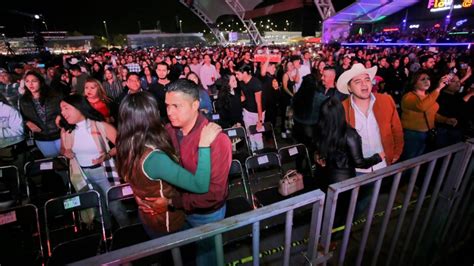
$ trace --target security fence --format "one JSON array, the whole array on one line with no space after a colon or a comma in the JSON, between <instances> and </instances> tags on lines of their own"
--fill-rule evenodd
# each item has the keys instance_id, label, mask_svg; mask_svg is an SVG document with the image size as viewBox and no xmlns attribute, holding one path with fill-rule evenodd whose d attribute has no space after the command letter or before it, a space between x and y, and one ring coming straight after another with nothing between
<instances>
[{"instance_id":1,"label":"security fence","mask_svg":"<svg viewBox=\"0 0 474 266\"><path fill-rule=\"evenodd\" d=\"M222 237L224 233L251 225L252 249L252 265L259 265L260 249L260 233L267 227L260 222L285 215L284 248L281 264L289 266L291 257L291 241L295 209L311 206L311 218L309 222L308 244L304 253L309 265L426 265L436 263L445 258L447 254L473 232L473 200L474 180L473 176L474 160L472 160L473 140L464 142L432 152L419 157L396 164L369 174L362 175L342 182L330 185L326 195L319 190L304 194L214 223L184 231L84 260L72 265L119 265L168 250L172 250L174 265L182 265L180 247L212 236L216 244L218 265L224 265L224 256Z\"/></svg>"}]
</instances>

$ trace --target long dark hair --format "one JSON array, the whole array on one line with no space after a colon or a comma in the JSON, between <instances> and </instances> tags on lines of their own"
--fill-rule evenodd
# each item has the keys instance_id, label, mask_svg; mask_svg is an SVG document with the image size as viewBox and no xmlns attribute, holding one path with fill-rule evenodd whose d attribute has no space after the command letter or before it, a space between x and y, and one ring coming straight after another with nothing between
<instances>
[{"instance_id":1,"label":"long dark hair","mask_svg":"<svg viewBox=\"0 0 474 266\"><path fill-rule=\"evenodd\" d=\"M230 93L231 95L231 89L229 84L231 76L236 76L233 74L229 74L231 75L225 75L221 77L221 81L220 82L221 86L218 90L218 96L216 104L219 109L229 111L231 108L231 98Z\"/></svg>"},{"instance_id":2,"label":"long dark hair","mask_svg":"<svg viewBox=\"0 0 474 266\"><path fill-rule=\"evenodd\" d=\"M294 94L293 101L293 107L295 116L303 117L309 112L318 111L316 110L312 110L311 105L312 107L313 98L316 93L322 93L322 90L317 81L315 74L311 74L304 77L299 90Z\"/></svg>"},{"instance_id":3,"label":"long dark hair","mask_svg":"<svg viewBox=\"0 0 474 266\"><path fill-rule=\"evenodd\" d=\"M160 116L157 102L151 94L147 92L141 92L127 95L122 102L119 109L119 123L117 141L117 166L119 175L127 181L135 176L136 171L141 167L139 163L147 147L145 146L150 146L158 149L165 153L173 160L178 161L176 153L171 143L171 140L160 120Z\"/></svg>"},{"instance_id":4,"label":"long dark hair","mask_svg":"<svg viewBox=\"0 0 474 266\"><path fill-rule=\"evenodd\" d=\"M104 121L103 115L93 108L84 96L80 95L68 95L62 99L62 101L69 104L78 110L85 118L96 121ZM76 128L76 125L69 124L64 117L60 114L60 127L65 129L65 130L70 132Z\"/></svg>"},{"instance_id":5,"label":"long dark hair","mask_svg":"<svg viewBox=\"0 0 474 266\"><path fill-rule=\"evenodd\" d=\"M318 122L316 126L315 137L316 142L314 147L319 158L326 160L335 152L344 150L346 145L347 123L345 119L345 114L343 106L337 97L334 96L324 101L321 107Z\"/></svg>"},{"instance_id":6,"label":"long dark hair","mask_svg":"<svg viewBox=\"0 0 474 266\"><path fill-rule=\"evenodd\" d=\"M39 73L35 71L31 70L32 71L28 71L25 75L24 78L26 81L26 77L31 75L36 77L39 81L40 85L40 96L39 100L42 106L43 104L44 106L45 98L49 96L49 92L50 90L47 85L43 76ZM31 99L33 98L32 94L28 88L26 88L23 96L27 98L27 99Z\"/></svg>"}]
</instances>

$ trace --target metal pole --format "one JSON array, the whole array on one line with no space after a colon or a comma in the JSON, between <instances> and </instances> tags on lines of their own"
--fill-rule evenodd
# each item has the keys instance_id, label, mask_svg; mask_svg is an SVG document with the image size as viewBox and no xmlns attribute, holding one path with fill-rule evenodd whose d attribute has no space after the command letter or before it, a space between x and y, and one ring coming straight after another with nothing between
<instances>
[{"instance_id":1,"label":"metal pole","mask_svg":"<svg viewBox=\"0 0 474 266\"><path fill-rule=\"evenodd\" d=\"M222 234L218 234L214 236L214 242L216 253L217 266L224 266L224 252L223 247Z\"/></svg>"},{"instance_id":2,"label":"metal pole","mask_svg":"<svg viewBox=\"0 0 474 266\"><path fill-rule=\"evenodd\" d=\"M105 30L107 40L107 44L109 44L109 35L106 21L104 20L103 22Z\"/></svg>"},{"instance_id":3,"label":"metal pole","mask_svg":"<svg viewBox=\"0 0 474 266\"><path fill-rule=\"evenodd\" d=\"M454 7L454 3L452 0L449 13L446 17L445 21L445 25L444 30L447 31L450 23L452 14Z\"/></svg>"},{"instance_id":4,"label":"metal pole","mask_svg":"<svg viewBox=\"0 0 474 266\"><path fill-rule=\"evenodd\" d=\"M391 246L390 247L388 256L386 260L386 265L390 265L396 246L397 246L403 224L408 208L409 202L412 195L415 184L418 174L420 168L420 164L414 168L410 169L411 173L408 186L403 203L402 208L396 227L395 232L392 238Z\"/></svg>"},{"instance_id":5,"label":"metal pole","mask_svg":"<svg viewBox=\"0 0 474 266\"><path fill-rule=\"evenodd\" d=\"M183 265L181 253L179 247L178 247L171 249L174 265L177 266L181 266Z\"/></svg>"},{"instance_id":6,"label":"metal pole","mask_svg":"<svg viewBox=\"0 0 474 266\"><path fill-rule=\"evenodd\" d=\"M253 266L259 266L259 256L260 252L259 252L260 232L260 221L255 221L257 222L253 223L252 232L252 248L253 262Z\"/></svg>"},{"instance_id":7,"label":"metal pole","mask_svg":"<svg viewBox=\"0 0 474 266\"><path fill-rule=\"evenodd\" d=\"M293 210L289 210L286 214L285 233L285 239L284 254L284 258L283 265L285 266L289 266L290 261L291 247L291 237L292 233L293 217Z\"/></svg>"}]
</instances>

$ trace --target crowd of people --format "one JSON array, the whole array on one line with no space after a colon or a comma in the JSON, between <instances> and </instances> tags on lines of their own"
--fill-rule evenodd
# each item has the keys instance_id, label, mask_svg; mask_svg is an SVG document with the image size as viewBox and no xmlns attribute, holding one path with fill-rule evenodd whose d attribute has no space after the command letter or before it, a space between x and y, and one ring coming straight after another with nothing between
<instances>
[{"instance_id":1,"label":"crowd of people","mask_svg":"<svg viewBox=\"0 0 474 266\"><path fill-rule=\"evenodd\" d=\"M65 156L80 167L87 178L104 199L108 188L120 182L130 183L140 210L141 221L150 237L157 237L189 227L194 227L223 219L225 215L229 171L232 158L232 145L228 137L221 132L222 128L256 126L258 131L266 121L272 123L280 137L306 145L321 176L327 185L381 168L463 140L473 135L474 88L472 74L472 50L447 49L436 53L417 47L383 48L347 48L336 46L309 47L303 46L241 47L243 46L172 49L113 50L63 56L43 61L37 58L30 61L5 64L0 71L0 118L3 141L20 136L33 140L44 157ZM205 240L198 243L198 265L214 265L213 242ZM264 145L261 135L249 136L252 151L260 150ZM278 54L281 61L257 60L254 55ZM218 124L211 122L214 114L219 114ZM113 215L120 216L120 209L110 210ZM357 208L364 209L363 200ZM436 134L434 142L428 141ZM366 199L369 191L361 197Z\"/></svg>"},{"instance_id":2,"label":"crowd of people","mask_svg":"<svg viewBox=\"0 0 474 266\"><path fill-rule=\"evenodd\" d=\"M364 33L360 34L360 33L353 34L348 37L346 41L352 43L360 43L358 42L367 43L468 43L473 41L472 29L454 30L449 31L443 30L441 27L433 28L408 29L404 30L397 27L387 31L382 30Z\"/></svg>"}]
</instances>

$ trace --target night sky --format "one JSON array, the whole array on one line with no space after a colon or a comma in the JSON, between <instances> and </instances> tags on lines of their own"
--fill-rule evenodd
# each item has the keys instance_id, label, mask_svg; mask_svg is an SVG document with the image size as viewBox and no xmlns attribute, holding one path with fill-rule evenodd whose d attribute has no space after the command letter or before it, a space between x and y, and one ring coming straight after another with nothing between
<instances>
[{"instance_id":1,"label":"night sky","mask_svg":"<svg viewBox=\"0 0 474 266\"><path fill-rule=\"evenodd\" d=\"M208 28L192 12L176 0L140 0L126 1L130 4L119 4L115 1L87 0L82 0L63 2L20 0L2 1L2 6L0 10L0 26L4 26L0 31L8 37L24 36L27 31L31 31L33 27L39 27L43 32L46 26L40 23L34 24L32 19L26 15L31 14L42 14L49 31L58 31L79 32L85 35L105 35L103 20L107 21L108 30L111 35L120 33L127 34L139 33L139 20L142 29L154 29L159 21L163 32L178 32L176 16L183 20L183 32L197 32ZM272 19L288 19L294 22L296 31L301 25L301 10L295 10L272 16ZM349 3L354 1L333 1L337 11ZM265 0L261 7L279 1L277 0ZM223 17L217 21L225 21L232 18Z\"/></svg>"}]
</instances>

